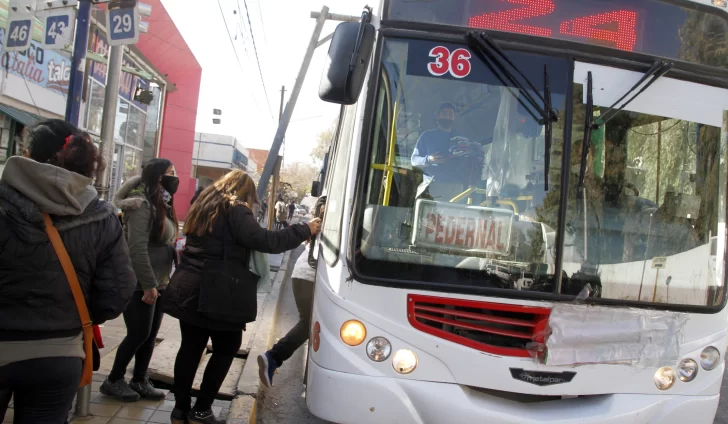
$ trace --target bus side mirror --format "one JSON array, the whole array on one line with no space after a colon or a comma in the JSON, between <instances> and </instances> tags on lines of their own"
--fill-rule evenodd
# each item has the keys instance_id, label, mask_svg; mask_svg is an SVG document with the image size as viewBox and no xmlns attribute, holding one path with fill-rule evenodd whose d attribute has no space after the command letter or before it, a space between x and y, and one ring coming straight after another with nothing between
<instances>
[{"instance_id":1,"label":"bus side mirror","mask_svg":"<svg viewBox=\"0 0 728 424\"><path fill-rule=\"evenodd\" d=\"M311 195L313 197L319 197L321 193L320 192L320 182L318 181L314 181L312 182Z\"/></svg>"},{"instance_id":2,"label":"bus side mirror","mask_svg":"<svg viewBox=\"0 0 728 424\"><path fill-rule=\"evenodd\" d=\"M374 43L376 30L371 23L345 22L338 25L332 38L319 88L319 96L323 101L345 105L350 105L356 103L361 92Z\"/></svg>"}]
</instances>

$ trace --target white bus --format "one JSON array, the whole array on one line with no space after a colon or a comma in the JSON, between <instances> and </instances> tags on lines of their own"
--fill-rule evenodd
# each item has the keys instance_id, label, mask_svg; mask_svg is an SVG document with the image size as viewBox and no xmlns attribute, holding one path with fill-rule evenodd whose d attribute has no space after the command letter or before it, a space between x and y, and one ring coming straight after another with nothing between
<instances>
[{"instance_id":1,"label":"white bus","mask_svg":"<svg viewBox=\"0 0 728 424\"><path fill-rule=\"evenodd\" d=\"M712 423L718 406L727 342L725 277L728 120L728 30L726 0L387 0L362 14L362 22L340 23L333 38L319 93L323 100L343 105L322 188L328 197L319 255L306 384L307 407L317 416L336 423Z\"/></svg>"}]
</instances>

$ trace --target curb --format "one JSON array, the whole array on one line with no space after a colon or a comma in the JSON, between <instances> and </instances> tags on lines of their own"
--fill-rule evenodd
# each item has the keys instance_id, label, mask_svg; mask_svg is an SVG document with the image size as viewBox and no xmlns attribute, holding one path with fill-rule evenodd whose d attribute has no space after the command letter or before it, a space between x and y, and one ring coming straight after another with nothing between
<instances>
[{"instance_id":1,"label":"curb","mask_svg":"<svg viewBox=\"0 0 728 424\"><path fill-rule=\"evenodd\" d=\"M257 417L257 402L261 395L262 387L258 373L257 357L265 352L271 344L273 337L278 315L280 294L283 283L288 274L288 265L291 255L291 251L287 251L284 256L281 266L275 277L272 289L266 300L261 320L254 337L250 351L237 386L237 396L233 399L228 417L226 421L227 424L243 424L256 423Z\"/></svg>"}]
</instances>

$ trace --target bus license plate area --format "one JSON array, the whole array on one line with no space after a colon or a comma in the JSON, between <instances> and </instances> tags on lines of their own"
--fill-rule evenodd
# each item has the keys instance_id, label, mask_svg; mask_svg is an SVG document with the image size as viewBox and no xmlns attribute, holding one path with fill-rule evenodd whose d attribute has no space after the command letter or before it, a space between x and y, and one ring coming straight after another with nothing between
<instances>
[{"instance_id":1,"label":"bus license plate area","mask_svg":"<svg viewBox=\"0 0 728 424\"><path fill-rule=\"evenodd\" d=\"M514 214L511 210L432 201L419 198L416 203L412 243L415 247L459 254L465 253L479 255L486 254L505 255L509 253L511 236Z\"/></svg>"}]
</instances>

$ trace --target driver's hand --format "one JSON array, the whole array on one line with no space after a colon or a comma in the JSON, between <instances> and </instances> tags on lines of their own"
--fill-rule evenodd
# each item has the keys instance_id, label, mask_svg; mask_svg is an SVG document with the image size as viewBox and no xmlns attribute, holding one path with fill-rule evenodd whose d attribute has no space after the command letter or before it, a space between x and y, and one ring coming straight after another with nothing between
<instances>
[{"instance_id":1,"label":"driver's hand","mask_svg":"<svg viewBox=\"0 0 728 424\"><path fill-rule=\"evenodd\" d=\"M446 158L439 153L435 153L435 154L428 156L428 163L433 164L437 164L442 163L446 161Z\"/></svg>"}]
</instances>

